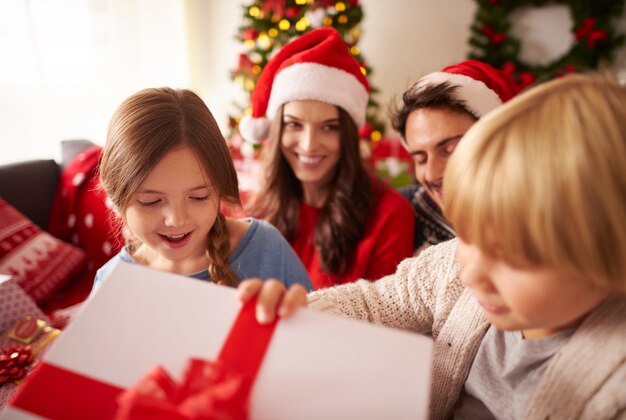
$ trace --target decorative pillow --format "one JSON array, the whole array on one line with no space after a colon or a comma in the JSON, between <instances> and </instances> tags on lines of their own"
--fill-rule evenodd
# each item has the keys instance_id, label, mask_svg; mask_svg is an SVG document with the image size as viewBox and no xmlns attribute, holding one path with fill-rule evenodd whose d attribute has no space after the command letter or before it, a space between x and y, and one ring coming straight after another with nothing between
<instances>
[{"instance_id":1,"label":"decorative pillow","mask_svg":"<svg viewBox=\"0 0 626 420\"><path fill-rule=\"evenodd\" d=\"M67 243L55 238L43 231L8 203L0 197L0 273L11 275L22 289L32 297L35 302L42 302L85 268L86 261L85 252Z\"/></svg>"},{"instance_id":2,"label":"decorative pillow","mask_svg":"<svg viewBox=\"0 0 626 420\"><path fill-rule=\"evenodd\" d=\"M96 271L120 250L124 243L120 227L116 221L105 194L100 186L97 168L102 152L101 146L94 146L83 151L73 158L62 171L47 231L56 237L81 248L87 255L87 268L77 281L73 282L52 298L44 308L44 313L73 305L82 301L87 297L91 290Z\"/></svg>"}]
</instances>

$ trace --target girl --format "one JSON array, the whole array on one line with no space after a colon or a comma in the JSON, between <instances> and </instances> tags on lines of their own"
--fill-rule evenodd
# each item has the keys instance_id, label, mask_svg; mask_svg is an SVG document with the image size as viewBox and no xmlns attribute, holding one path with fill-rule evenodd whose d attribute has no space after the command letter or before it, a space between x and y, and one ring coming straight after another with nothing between
<instances>
[{"instance_id":1,"label":"girl","mask_svg":"<svg viewBox=\"0 0 626 420\"><path fill-rule=\"evenodd\" d=\"M219 209L222 203L239 205L237 176L227 146L211 113L202 100L191 91L162 88L141 90L123 102L113 115L99 168L102 185L116 211L130 232L132 238L122 251L100 269L96 275L95 290L116 261L121 260L230 286L236 286L240 279L252 276L269 276L278 278L286 285L299 284L308 289L312 288L306 271L289 245L270 224L253 219L239 220L224 217Z\"/></svg>"},{"instance_id":2,"label":"girl","mask_svg":"<svg viewBox=\"0 0 626 420\"><path fill-rule=\"evenodd\" d=\"M432 335L434 342L431 418L542 418L610 419L626 417L626 394L623 387L626 373L626 230L622 229L626 214L626 89L607 77L595 75L570 75L529 90L476 123L468 132L449 161L444 178L444 208L459 237L426 250L420 256L403 262L395 274L373 283L361 282L312 293L307 299L311 307L380 324ZM244 301L262 289L258 309L260 322L272 320L277 307L279 315L287 315L307 301L303 288L293 286L286 295L284 286L272 281L263 286L258 279L242 283L239 292Z\"/></svg>"},{"instance_id":3,"label":"girl","mask_svg":"<svg viewBox=\"0 0 626 420\"><path fill-rule=\"evenodd\" d=\"M369 87L357 61L353 58L338 32L331 28L321 28L309 32L285 46L265 67L257 83L252 97L253 115L242 120L239 131L247 141L262 141L269 130L269 140L266 147L265 176L264 182L249 208L251 215L267 219L287 238L305 265L316 289L354 281L359 278L374 279L393 272L401 260L412 255L412 234L414 222L410 205L396 192L370 177L366 171L359 155L359 139L357 127L364 124Z\"/></svg>"}]
</instances>

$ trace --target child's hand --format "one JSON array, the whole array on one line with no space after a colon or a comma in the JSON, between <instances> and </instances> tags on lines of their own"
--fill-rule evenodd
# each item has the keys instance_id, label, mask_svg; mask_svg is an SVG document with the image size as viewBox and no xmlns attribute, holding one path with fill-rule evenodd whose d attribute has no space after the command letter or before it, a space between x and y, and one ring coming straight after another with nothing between
<instances>
[{"instance_id":1,"label":"child's hand","mask_svg":"<svg viewBox=\"0 0 626 420\"><path fill-rule=\"evenodd\" d=\"M307 306L306 289L302 286L297 284L292 286L287 290L282 282L274 279L270 279L265 282L256 278L242 281L239 285L237 291L239 299L244 302L257 295L258 299L256 310L256 315L257 321L261 324L267 324L272 322L277 314L281 317L289 317L298 307Z\"/></svg>"}]
</instances>

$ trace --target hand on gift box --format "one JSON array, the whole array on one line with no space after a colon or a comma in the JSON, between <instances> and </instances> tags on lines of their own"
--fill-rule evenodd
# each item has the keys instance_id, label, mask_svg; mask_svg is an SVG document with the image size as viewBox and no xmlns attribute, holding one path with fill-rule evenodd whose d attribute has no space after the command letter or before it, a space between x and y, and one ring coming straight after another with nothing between
<instances>
[{"instance_id":1,"label":"hand on gift box","mask_svg":"<svg viewBox=\"0 0 626 420\"><path fill-rule=\"evenodd\" d=\"M295 312L298 307L307 307L306 289L300 285L296 284L287 289L283 283L274 279L270 279L264 282L260 279L256 278L243 280L238 287L237 291L239 299L244 303L257 296L256 316L257 320L260 324L268 324L274 321L277 314L280 317L288 317Z\"/></svg>"}]
</instances>

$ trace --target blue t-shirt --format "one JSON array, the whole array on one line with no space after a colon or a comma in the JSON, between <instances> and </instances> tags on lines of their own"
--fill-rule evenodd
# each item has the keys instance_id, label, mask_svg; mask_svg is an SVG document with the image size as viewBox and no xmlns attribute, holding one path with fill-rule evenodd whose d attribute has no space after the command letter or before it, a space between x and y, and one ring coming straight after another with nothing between
<instances>
[{"instance_id":1,"label":"blue t-shirt","mask_svg":"<svg viewBox=\"0 0 626 420\"><path fill-rule=\"evenodd\" d=\"M299 284L303 286L309 291L313 289L310 279L306 270L297 255L275 227L267 222L251 218L246 218L250 224L243 237L230 256L230 267L240 280L253 277L257 277L263 279L274 278L282 281L288 287L294 284ZM105 264L97 271L92 292L95 293L108 273L117 262L121 260L129 263L139 264L129 253L125 246L120 252ZM210 280L208 269L203 270L187 276L203 280Z\"/></svg>"}]
</instances>

